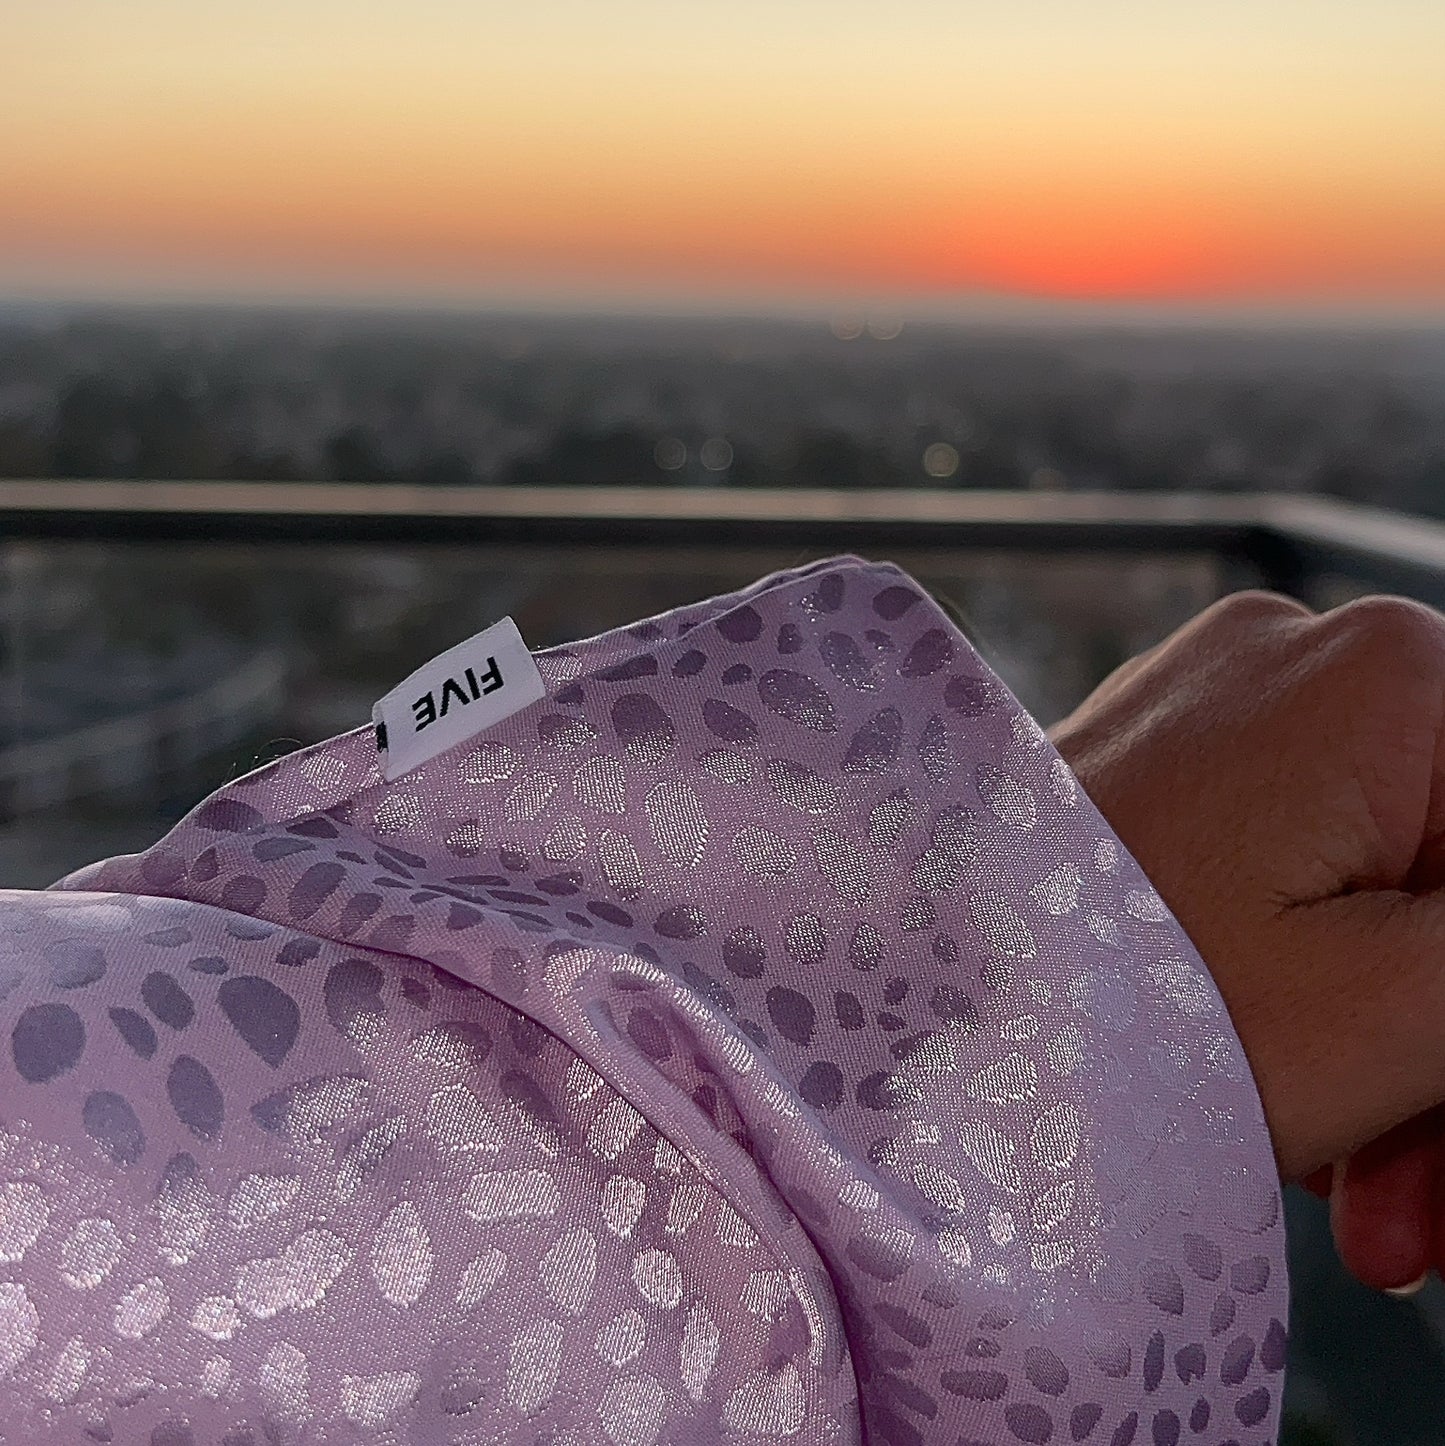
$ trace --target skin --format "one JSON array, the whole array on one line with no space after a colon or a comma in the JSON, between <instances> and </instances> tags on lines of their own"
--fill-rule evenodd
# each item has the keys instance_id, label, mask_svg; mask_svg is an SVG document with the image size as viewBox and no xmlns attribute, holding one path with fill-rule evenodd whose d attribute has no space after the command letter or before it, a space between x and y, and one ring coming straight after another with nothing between
<instances>
[{"instance_id":1,"label":"skin","mask_svg":"<svg viewBox=\"0 0 1445 1446\"><path fill-rule=\"evenodd\" d=\"M1335 1240L1346 1265L1367 1285L1406 1288L1445 1262L1445 936L1445 616L1403 598L1367 597L1320 615L1282 595L1249 591L1229 596L1114 673L1049 735L1190 936L1212 973L1255 1072L1282 1179L1329 1191Z\"/></svg>"}]
</instances>

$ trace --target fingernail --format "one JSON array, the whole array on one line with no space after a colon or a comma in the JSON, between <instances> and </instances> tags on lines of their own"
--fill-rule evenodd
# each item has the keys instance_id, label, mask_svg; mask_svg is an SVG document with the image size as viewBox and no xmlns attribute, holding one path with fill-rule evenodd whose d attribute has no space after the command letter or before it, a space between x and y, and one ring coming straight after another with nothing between
<instances>
[{"instance_id":1,"label":"fingernail","mask_svg":"<svg viewBox=\"0 0 1445 1446\"><path fill-rule=\"evenodd\" d=\"M1398 1298L1408 1298L1417 1294L1425 1285L1428 1273L1423 1273L1419 1278L1408 1284L1398 1287L1386 1288L1385 1293Z\"/></svg>"}]
</instances>

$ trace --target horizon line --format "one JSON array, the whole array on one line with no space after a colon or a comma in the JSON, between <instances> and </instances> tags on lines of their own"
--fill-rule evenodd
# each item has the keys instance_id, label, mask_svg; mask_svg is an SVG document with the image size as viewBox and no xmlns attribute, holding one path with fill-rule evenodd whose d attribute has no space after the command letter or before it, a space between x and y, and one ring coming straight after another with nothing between
<instances>
[{"instance_id":1,"label":"horizon line","mask_svg":"<svg viewBox=\"0 0 1445 1446\"><path fill-rule=\"evenodd\" d=\"M959 295L744 293L692 291L538 290L527 294L363 289L72 287L10 289L0 280L0 316L87 311L272 313L500 318L515 320L726 321L905 325L1131 325L1144 326L1328 328L1383 330L1433 330L1445 327L1445 298L1413 303L1362 299L1197 300L1052 298L1020 293L981 292Z\"/></svg>"}]
</instances>

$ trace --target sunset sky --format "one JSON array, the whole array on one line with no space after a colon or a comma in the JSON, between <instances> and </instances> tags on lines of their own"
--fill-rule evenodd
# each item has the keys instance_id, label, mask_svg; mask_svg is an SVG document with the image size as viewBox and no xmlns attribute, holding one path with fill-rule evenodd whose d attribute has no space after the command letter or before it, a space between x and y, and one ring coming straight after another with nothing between
<instances>
[{"instance_id":1,"label":"sunset sky","mask_svg":"<svg viewBox=\"0 0 1445 1446\"><path fill-rule=\"evenodd\" d=\"M554 295L943 299L994 297L1229 305L1355 304L1445 310L1445 0L1020 0L987 6L968 0L261 0L8 0L0 30L7 56L0 96L0 295L507 297Z\"/></svg>"}]
</instances>

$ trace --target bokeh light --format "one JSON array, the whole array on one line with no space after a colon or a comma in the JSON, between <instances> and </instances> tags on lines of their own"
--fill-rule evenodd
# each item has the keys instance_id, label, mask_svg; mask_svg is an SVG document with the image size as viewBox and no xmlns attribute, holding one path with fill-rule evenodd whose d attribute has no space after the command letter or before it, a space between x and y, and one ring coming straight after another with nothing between
<instances>
[{"instance_id":1,"label":"bokeh light","mask_svg":"<svg viewBox=\"0 0 1445 1446\"><path fill-rule=\"evenodd\" d=\"M658 440L654 449L654 460L661 470L670 472L680 470L687 461L688 449L681 439L671 436L667 436Z\"/></svg>"},{"instance_id":2,"label":"bokeh light","mask_svg":"<svg viewBox=\"0 0 1445 1446\"><path fill-rule=\"evenodd\" d=\"M734 457L734 449L727 439L717 436L706 439L699 450L699 459L706 470L717 473L726 471L732 464Z\"/></svg>"},{"instance_id":3,"label":"bokeh light","mask_svg":"<svg viewBox=\"0 0 1445 1446\"><path fill-rule=\"evenodd\" d=\"M930 478L943 479L954 476L958 471L960 463L960 454L954 446L945 442L935 442L926 448L922 457L922 468Z\"/></svg>"}]
</instances>

